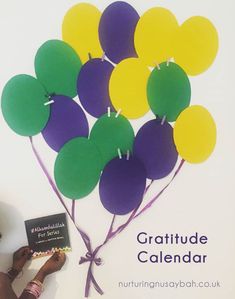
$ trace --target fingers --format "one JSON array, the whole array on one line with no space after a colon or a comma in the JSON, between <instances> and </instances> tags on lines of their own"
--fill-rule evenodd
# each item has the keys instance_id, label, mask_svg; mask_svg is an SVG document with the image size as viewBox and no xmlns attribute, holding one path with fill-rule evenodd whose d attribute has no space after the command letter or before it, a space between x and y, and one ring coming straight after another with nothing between
<instances>
[{"instance_id":1,"label":"fingers","mask_svg":"<svg viewBox=\"0 0 235 299\"><path fill-rule=\"evenodd\" d=\"M64 252L59 251L59 252L54 253L52 257L53 259L53 260L57 262L59 266L59 269L61 269L65 263L66 259L66 256Z\"/></svg>"},{"instance_id":2,"label":"fingers","mask_svg":"<svg viewBox=\"0 0 235 299\"><path fill-rule=\"evenodd\" d=\"M59 252L55 252L52 257L56 260L59 261L65 261L66 260L66 256L64 252L58 251Z\"/></svg>"},{"instance_id":3,"label":"fingers","mask_svg":"<svg viewBox=\"0 0 235 299\"><path fill-rule=\"evenodd\" d=\"M14 253L18 256L21 257L27 257L27 259L31 259L33 251L31 250L29 246L25 246L20 248Z\"/></svg>"},{"instance_id":4,"label":"fingers","mask_svg":"<svg viewBox=\"0 0 235 299\"><path fill-rule=\"evenodd\" d=\"M27 253L27 259L30 260L31 259L33 254L33 250L29 249L31 250Z\"/></svg>"},{"instance_id":5,"label":"fingers","mask_svg":"<svg viewBox=\"0 0 235 299\"><path fill-rule=\"evenodd\" d=\"M20 248L17 250L19 251L27 249L30 249L30 247L28 246L24 246Z\"/></svg>"},{"instance_id":6,"label":"fingers","mask_svg":"<svg viewBox=\"0 0 235 299\"><path fill-rule=\"evenodd\" d=\"M16 252L24 254L25 253L28 251L30 251L30 250L29 246L22 246L24 247L19 248Z\"/></svg>"},{"instance_id":7,"label":"fingers","mask_svg":"<svg viewBox=\"0 0 235 299\"><path fill-rule=\"evenodd\" d=\"M64 264L66 260L66 254L63 252L61 252L59 257L60 259L63 263Z\"/></svg>"},{"instance_id":8,"label":"fingers","mask_svg":"<svg viewBox=\"0 0 235 299\"><path fill-rule=\"evenodd\" d=\"M29 260L31 258L32 254L31 249L30 250L29 246L24 246L17 250L13 255L13 266L11 266L19 272L22 270L25 265L28 259Z\"/></svg>"},{"instance_id":9,"label":"fingers","mask_svg":"<svg viewBox=\"0 0 235 299\"><path fill-rule=\"evenodd\" d=\"M50 258L43 266L41 270L46 274L44 275L48 275L60 270L63 266L65 262L66 258L65 253L61 252L55 252Z\"/></svg>"},{"instance_id":10,"label":"fingers","mask_svg":"<svg viewBox=\"0 0 235 299\"><path fill-rule=\"evenodd\" d=\"M21 252L22 256L27 256L28 259L31 258L32 254L32 250L27 246L26 247L22 247Z\"/></svg>"},{"instance_id":11,"label":"fingers","mask_svg":"<svg viewBox=\"0 0 235 299\"><path fill-rule=\"evenodd\" d=\"M66 256L65 253L61 252L60 251L59 256L60 270L64 265L66 260Z\"/></svg>"}]
</instances>

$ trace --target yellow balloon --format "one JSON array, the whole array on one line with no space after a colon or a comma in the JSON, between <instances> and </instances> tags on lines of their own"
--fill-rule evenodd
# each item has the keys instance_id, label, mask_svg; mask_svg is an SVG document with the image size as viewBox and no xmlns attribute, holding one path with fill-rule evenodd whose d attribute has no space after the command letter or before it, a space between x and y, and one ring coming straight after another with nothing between
<instances>
[{"instance_id":1,"label":"yellow balloon","mask_svg":"<svg viewBox=\"0 0 235 299\"><path fill-rule=\"evenodd\" d=\"M203 17L198 16L194 16L185 21L179 28L175 37L174 44L174 56L175 62L181 66L185 70L187 74L194 76L199 74L203 72L208 69L213 62L216 56L218 50L219 44L218 34L213 24L207 19Z\"/></svg>"},{"instance_id":2,"label":"yellow balloon","mask_svg":"<svg viewBox=\"0 0 235 299\"><path fill-rule=\"evenodd\" d=\"M101 16L101 12L94 6L90 4L85 3L81 3L72 7L66 14L63 21L62 30L62 34L63 40L72 46L78 54L84 64L89 58L89 52L92 57L101 57L103 52L99 40L99 36L98 31L99 23Z\"/></svg>"},{"instance_id":3,"label":"yellow balloon","mask_svg":"<svg viewBox=\"0 0 235 299\"><path fill-rule=\"evenodd\" d=\"M146 64L150 66L154 66L173 57L172 44L174 36L179 26L177 20L173 14L169 10L160 7L156 7L149 10L142 15L138 21L135 33L134 41L136 50L138 55Z\"/></svg>"},{"instance_id":4,"label":"yellow balloon","mask_svg":"<svg viewBox=\"0 0 235 299\"><path fill-rule=\"evenodd\" d=\"M200 163L206 160L210 156L214 149L216 142L216 126L214 121L211 115L208 110L201 106L195 105L187 108L180 114L175 123L174 130L174 139L177 150L181 157L185 160L191 163Z\"/></svg>"},{"instance_id":5,"label":"yellow balloon","mask_svg":"<svg viewBox=\"0 0 235 299\"><path fill-rule=\"evenodd\" d=\"M109 90L111 101L114 107L117 111L121 109L121 114L128 118L134 119L142 116L148 112L149 108L147 97L147 82L150 75L150 71L143 62L136 58L130 58L124 60L117 65L114 69L111 75L109 86Z\"/></svg>"}]
</instances>

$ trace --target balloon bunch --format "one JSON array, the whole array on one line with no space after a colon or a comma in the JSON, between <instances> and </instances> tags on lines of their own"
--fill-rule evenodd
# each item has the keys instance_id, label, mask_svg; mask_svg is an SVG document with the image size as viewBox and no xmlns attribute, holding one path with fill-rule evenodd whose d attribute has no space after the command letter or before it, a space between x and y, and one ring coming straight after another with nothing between
<instances>
[{"instance_id":1,"label":"balloon bunch","mask_svg":"<svg viewBox=\"0 0 235 299\"><path fill-rule=\"evenodd\" d=\"M216 128L213 118L204 107L196 105L190 107L191 89L188 75L197 75L205 71L215 59L218 48L218 36L216 30L210 21L203 17L192 17L179 25L174 15L168 9L157 7L151 8L140 17L135 9L126 2L118 1L108 6L102 14L94 5L84 3L76 5L69 10L65 16L62 28L63 41L57 40L49 40L40 47L35 57L35 78L28 75L19 75L12 78L6 85L2 94L2 110L4 117L10 128L20 135L29 136L35 154L53 189L74 223L82 237L88 251L87 255L79 263L90 262L84 296L88 297L91 282L101 295L102 291L95 280L92 271L93 263L100 264L96 254L106 243L123 230L129 223L148 209L169 185L178 173L184 162L197 163L205 161L214 150L216 139ZM104 242L93 251L89 236L77 226L75 219L75 200L83 198L92 192L98 183L101 203L107 211L114 215L108 234ZM55 184L34 146L32 137L40 132L47 143L54 151L58 152L54 167ZM170 174L176 166L179 154L182 160L172 178L165 188L140 210L145 195L153 181L161 179ZM150 109L153 113L153 119L144 124L135 135L130 119L136 119L145 115ZM131 213L127 221L114 231L113 227L116 215L125 215ZM72 200L72 213L66 206L60 192ZM97 119L90 131L86 113ZM79 103L74 99L78 95Z\"/></svg>"}]
</instances>

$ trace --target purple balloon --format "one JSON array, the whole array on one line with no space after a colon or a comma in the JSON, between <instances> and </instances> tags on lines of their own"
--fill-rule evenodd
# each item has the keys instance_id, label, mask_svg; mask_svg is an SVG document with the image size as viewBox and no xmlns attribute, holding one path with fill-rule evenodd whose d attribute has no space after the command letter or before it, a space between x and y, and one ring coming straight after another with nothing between
<instances>
[{"instance_id":1,"label":"purple balloon","mask_svg":"<svg viewBox=\"0 0 235 299\"><path fill-rule=\"evenodd\" d=\"M125 2L121 1L117 1L108 6L104 11L101 17L99 28L99 36L102 47L107 57L114 62L118 63L122 60L131 57L137 57L134 44L134 34L139 17L137 11L129 4Z\"/></svg>"},{"instance_id":2,"label":"purple balloon","mask_svg":"<svg viewBox=\"0 0 235 299\"><path fill-rule=\"evenodd\" d=\"M78 77L77 86L78 95L82 105L87 112L94 117L98 118L107 112L108 107L110 107L111 111L115 111L112 105L109 94L109 83L110 77L114 67L107 61L101 59L96 58L90 60L86 63L82 67Z\"/></svg>"},{"instance_id":3,"label":"purple balloon","mask_svg":"<svg viewBox=\"0 0 235 299\"><path fill-rule=\"evenodd\" d=\"M100 198L103 205L110 213L117 215L124 215L130 212L136 208L142 201L146 185L146 171L144 167L140 161L136 158L131 156L128 161L125 156L120 160L119 157L115 158L108 163L105 168L102 174L100 181L99 188Z\"/></svg>"},{"instance_id":4,"label":"purple balloon","mask_svg":"<svg viewBox=\"0 0 235 299\"><path fill-rule=\"evenodd\" d=\"M146 169L148 178L153 180L162 178L168 175L173 169L177 161L178 157L178 153L177 153L173 138L173 130L170 124L165 121L163 125L160 120L155 119L148 122L142 126L138 132L134 142L134 148L133 152L136 157L142 162Z\"/></svg>"},{"instance_id":5,"label":"purple balloon","mask_svg":"<svg viewBox=\"0 0 235 299\"><path fill-rule=\"evenodd\" d=\"M87 137L89 133L89 127L87 119L84 112L81 108L72 98L65 96L61 96L57 95L52 97L54 103L51 104L50 109L51 107L50 117L48 122L42 133L45 140L50 147L57 152L59 152L63 145L73 138L78 137Z\"/></svg>"}]
</instances>

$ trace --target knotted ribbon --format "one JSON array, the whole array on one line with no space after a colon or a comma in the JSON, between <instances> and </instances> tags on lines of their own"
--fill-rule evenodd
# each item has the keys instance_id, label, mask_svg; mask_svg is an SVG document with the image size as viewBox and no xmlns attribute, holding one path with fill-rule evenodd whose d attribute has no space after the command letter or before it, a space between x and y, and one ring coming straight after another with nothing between
<instances>
[{"instance_id":1,"label":"knotted ribbon","mask_svg":"<svg viewBox=\"0 0 235 299\"><path fill-rule=\"evenodd\" d=\"M103 295L104 292L103 291L98 284L94 277L93 272L93 266L94 264L98 266L102 265L102 261L101 258L97 258L96 256L98 252L103 245L104 244L102 244L95 249L94 252L90 252L88 251L85 256L86 257L81 257L79 263L80 265L89 262L90 264L88 270L85 288L85 297L89 297L90 289L92 283L97 292L101 295Z\"/></svg>"},{"instance_id":2,"label":"knotted ribbon","mask_svg":"<svg viewBox=\"0 0 235 299\"><path fill-rule=\"evenodd\" d=\"M80 265L87 262L93 262L98 266L102 265L102 261L101 258L96 258L92 253L88 252L87 252L85 256L86 257L81 257L79 263Z\"/></svg>"}]
</instances>

